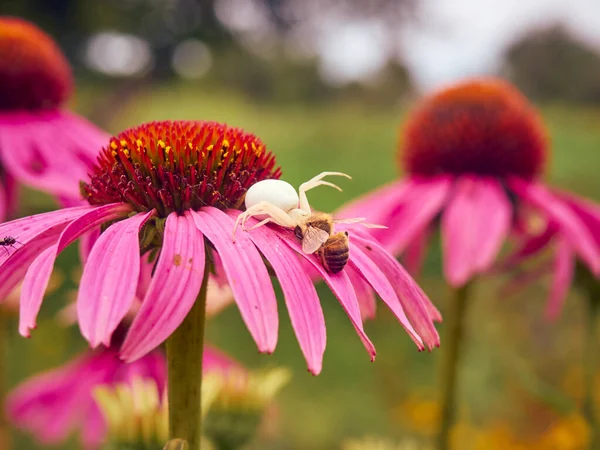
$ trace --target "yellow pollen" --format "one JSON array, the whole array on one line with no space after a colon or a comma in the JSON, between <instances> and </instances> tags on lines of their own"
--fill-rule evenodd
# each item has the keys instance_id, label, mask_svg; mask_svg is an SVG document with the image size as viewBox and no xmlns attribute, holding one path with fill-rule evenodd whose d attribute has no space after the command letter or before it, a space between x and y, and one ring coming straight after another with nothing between
<instances>
[{"instance_id":1,"label":"yellow pollen","mask_svg":"<svg viewBox=\"0 0 600 450\"><path fill-rule=\"evenodd\" d=\"M166 155L167 153L168 155L171 150L172 149L171 146L166 146L165 151Z\"/></svg>"},{"instance_id":2,"label":"yellow pollen","mask_svg":"<svg viewBox=\"0 0 600 450\"><path fill-rule=\"evenodd\" d=\"M139 139L138 140L137 138L136 143L138 147L142 147L143 146L143 142Z\"/></svg>"},{"instance_id":3,"label":"yellow pollen","mask_svg":"<svg viewBox=\"0 0 600 450\"><path fill-rule=\"evenodd\" d=\"M158 140L158 145L163 149L165 149L166 145L164 141L160 140Z\"/></svg>"},{"instance_id":4,"label":"yellow pollen","mask_svg":"<svg viewBox=\"0 0 600 450\"><path fill-rule=\"evenodd\" d=\"M225 139L223 141L222 147L224 148L228 148L230 145L229 141Z\"/></svg>"},{"instance_id":5,"label":"yellow pollen","mask_svg":"<svg viewBox=\"0 0 600 450\"><path fill-rule=\"evenodd\" d=\"M212 151L214 147L214 145L212 144L207 147L207 151Z\"/></svg>"},{"instance_id":6,"label":"yellow pollen","mask_svg":"<svg viewBox=\"0 0 600 450\"><path fill-rule=\"evenodd\" d=\"M123 149L123 153L128 159L130 156L130 154L129 150L125 149Z\"/></svg>"},{"instance_id":7,"label":"yellow pollen","mask_svg":"<svg viewBox=\"0 0 600 450\"><path fill-rule=\"evenodd\" d=\"M125 140L120 140L120 143L122 147L127 147L127 141Z\"/></svg>"},{"instance_id":8,"label":"yellow pollen","mask_svg":"<svg viewBox=\"0 0 600 450\"><path fill-rule=\"evenodd\" d=\"M114 150L116 150L118 147L117 143L114 141L113 140L110 144L110 147Z\"/></svg>"},{"instance_id":9,"label":"yellow pollen","mask_svg":"<svg viewBox=\"0 0 600 450\"><path fill-rule=\"evenodd\" d=\"M113 157L116 157L118 153L114 150L111 152Z\"/></svg>"}]
</instances>

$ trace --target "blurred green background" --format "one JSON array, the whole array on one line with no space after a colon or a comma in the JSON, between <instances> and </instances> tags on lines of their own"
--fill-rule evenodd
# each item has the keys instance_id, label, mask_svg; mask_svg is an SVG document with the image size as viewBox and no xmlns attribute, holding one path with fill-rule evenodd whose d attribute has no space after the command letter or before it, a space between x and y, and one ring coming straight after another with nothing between
<instances>
[{"instance_id":1,"label":"blurred green background","mask_svg":"<svg viewBox=\"0 0 600 450\"><path fill-rule=\"evenodd\" d=\"M399 60L389 61L374 79L336 84L324 77L317 56L292 61L275 45L274 56L261 56L213 14L212 19L161 45L154 41L163 29L141 32L145 16L143 2L98 2L3 2L1 12L23 15L43 25L58 38L73 61L78 78L73 108L113 133L145 121L167 119L219 120L257 134L277 156L284 178L295 186L324 170L351 173L352 181L342 181L343 193L325 189L309 193L314 208L329 212L355 197L401 176L397 161L398 131L411 105L420 94L418 84ZM251 449L336 449L344 439L373 434L401 440L409 436L426 439L435 428L437 351L419 353L384 305L379 309L377 319L365 325L378 351L376 363L371 363L347 318L326 286L318 286L326 318L328 342L323 371L317 378L308 374L284 306L280 301L280 337L276 352L272 356L259 355L234 306L209 322L207 339L251 367L286 365L295 372L291 383L280 393L278 408ZM554 324L543 320L546 286L539 283L509 297L501 293L508 279L505 275L494 275L480 281L468 319L468 346L461 380L460 449L531 448L581 449L581 426L575 413L579 399L583 312L583 300L574 292L570 294L563 316ZM554 185L600 201L600 126L598 56L559 26L552 26L512 44L498 73L513 80L538 103L551 136L552 148L546 179ZM45 300L39 326L29 341L19 338L13 319L7 364L12 385L28 376L60 364L86 347L77 330L63 330L53 320L54 313L67 303L67 292L75 286L69 278L76 265L76 249L72 248L59 258L59 271L66 275L67 283ZM82 61L78 44L106 27L146 38L155 54L153 65L132 74L115 76L90 69ZM201 77L185 80L168 63L177 43L192 36L211 50L211 65ZM431 247L420 283L443 313L446 291L440 275L440 249L437 243ZM41 194L25 194L22 215L52 208L51 200ZM418 7L406 1L392 25L419 22ZM362 11L350 2L348 17L363 14L382 16L392 2L381 1L373 10ZM289 37L298 22L279 23L275 12L269 21L281 36ZM25 435L16 432L17 449L40 449ZM554 66L558 58L568 58L573 63ZM554 446L537 445L544 438ZM264 1L268 5L295 3Z\"/></svg>"}]
</instances>

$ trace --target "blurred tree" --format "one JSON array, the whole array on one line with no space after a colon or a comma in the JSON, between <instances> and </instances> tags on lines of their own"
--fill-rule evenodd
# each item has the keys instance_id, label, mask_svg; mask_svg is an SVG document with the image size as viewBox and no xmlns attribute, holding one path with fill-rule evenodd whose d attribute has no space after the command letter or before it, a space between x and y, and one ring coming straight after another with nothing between
<instances>
[{"instance_id":1,"label":"blurred tree","mask_svg":"<svg viewBox=\"0 0 600 450\"><path fill-rule=\"evenodd\" d=\"M583 103L600 103L600 54L575 38L569 30L559 25L555 25L549 28L538 30L529 34L509 48L506 54L506 71L509 78L531 98L543 101L552 101L556 100Z\"/></svg>"}]
</instances>

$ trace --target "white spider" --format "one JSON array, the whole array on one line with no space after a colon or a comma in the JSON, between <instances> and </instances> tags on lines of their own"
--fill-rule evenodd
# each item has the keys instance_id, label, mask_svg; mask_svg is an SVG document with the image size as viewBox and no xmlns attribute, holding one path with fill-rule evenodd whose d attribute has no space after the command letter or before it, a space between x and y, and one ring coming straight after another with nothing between
<instances>
[{"instance_id":1,"label":"white spider","mask_svg":"<svg viewBox=\"0 0 600 450\"><path fill-rule=\"evenodd\" d=\"M269 223L274 223L283 227L293 229L299 226L305 230L305 225L313 213L312 212L306 195L307 191L319 186L329 186L341 191L341 187L322 179L327 176L342 176L351 179L349 175L338 172L323 172L306 182L301 184L297 193L291 184L281 180L267 180L261 181L251 186L246 193L245 201L246 211L238 216L233 229L233 239L235 243L235 233L239 224L246 231L245 224L250 217L257 217L261 221L252 226L248 231ZM306 253L313 253L329 238L332 231L328 232L314 227L311 231L318 236L311 239L303 238L303 248ZM361 222L364 218L354 219L336 219L331 221L338 223L350 223Z\"/></svg>"}]
</instances>

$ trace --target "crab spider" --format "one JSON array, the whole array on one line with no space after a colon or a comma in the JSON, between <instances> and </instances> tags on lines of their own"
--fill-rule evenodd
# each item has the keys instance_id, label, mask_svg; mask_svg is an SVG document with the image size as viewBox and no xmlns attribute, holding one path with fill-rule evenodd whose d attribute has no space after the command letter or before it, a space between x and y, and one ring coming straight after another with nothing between
<instances>
[{"instance_id":1,"label":"crab spider","mask_svg":"<svg viewBox=\"0 0 600 450\"><path fill-rule=\"evenodd\" d=\"M341 176L351 179L349 175L338 172L323 172L300 185L298 192L288 183L282 180L263 180L251 186L246 194L245 201L246 211L238 216L235 223L232 236L235 243L235 233L239 224L245 231L245 223L251 217L258 217L263 219L253 226L250 230L268 223L274 223L286 228L294 228L311 215L311 209L306 195L307 191L319 186L329 186L341 191L340 187L322 179L328 176Z\"/></svg>"}]
</instances>

